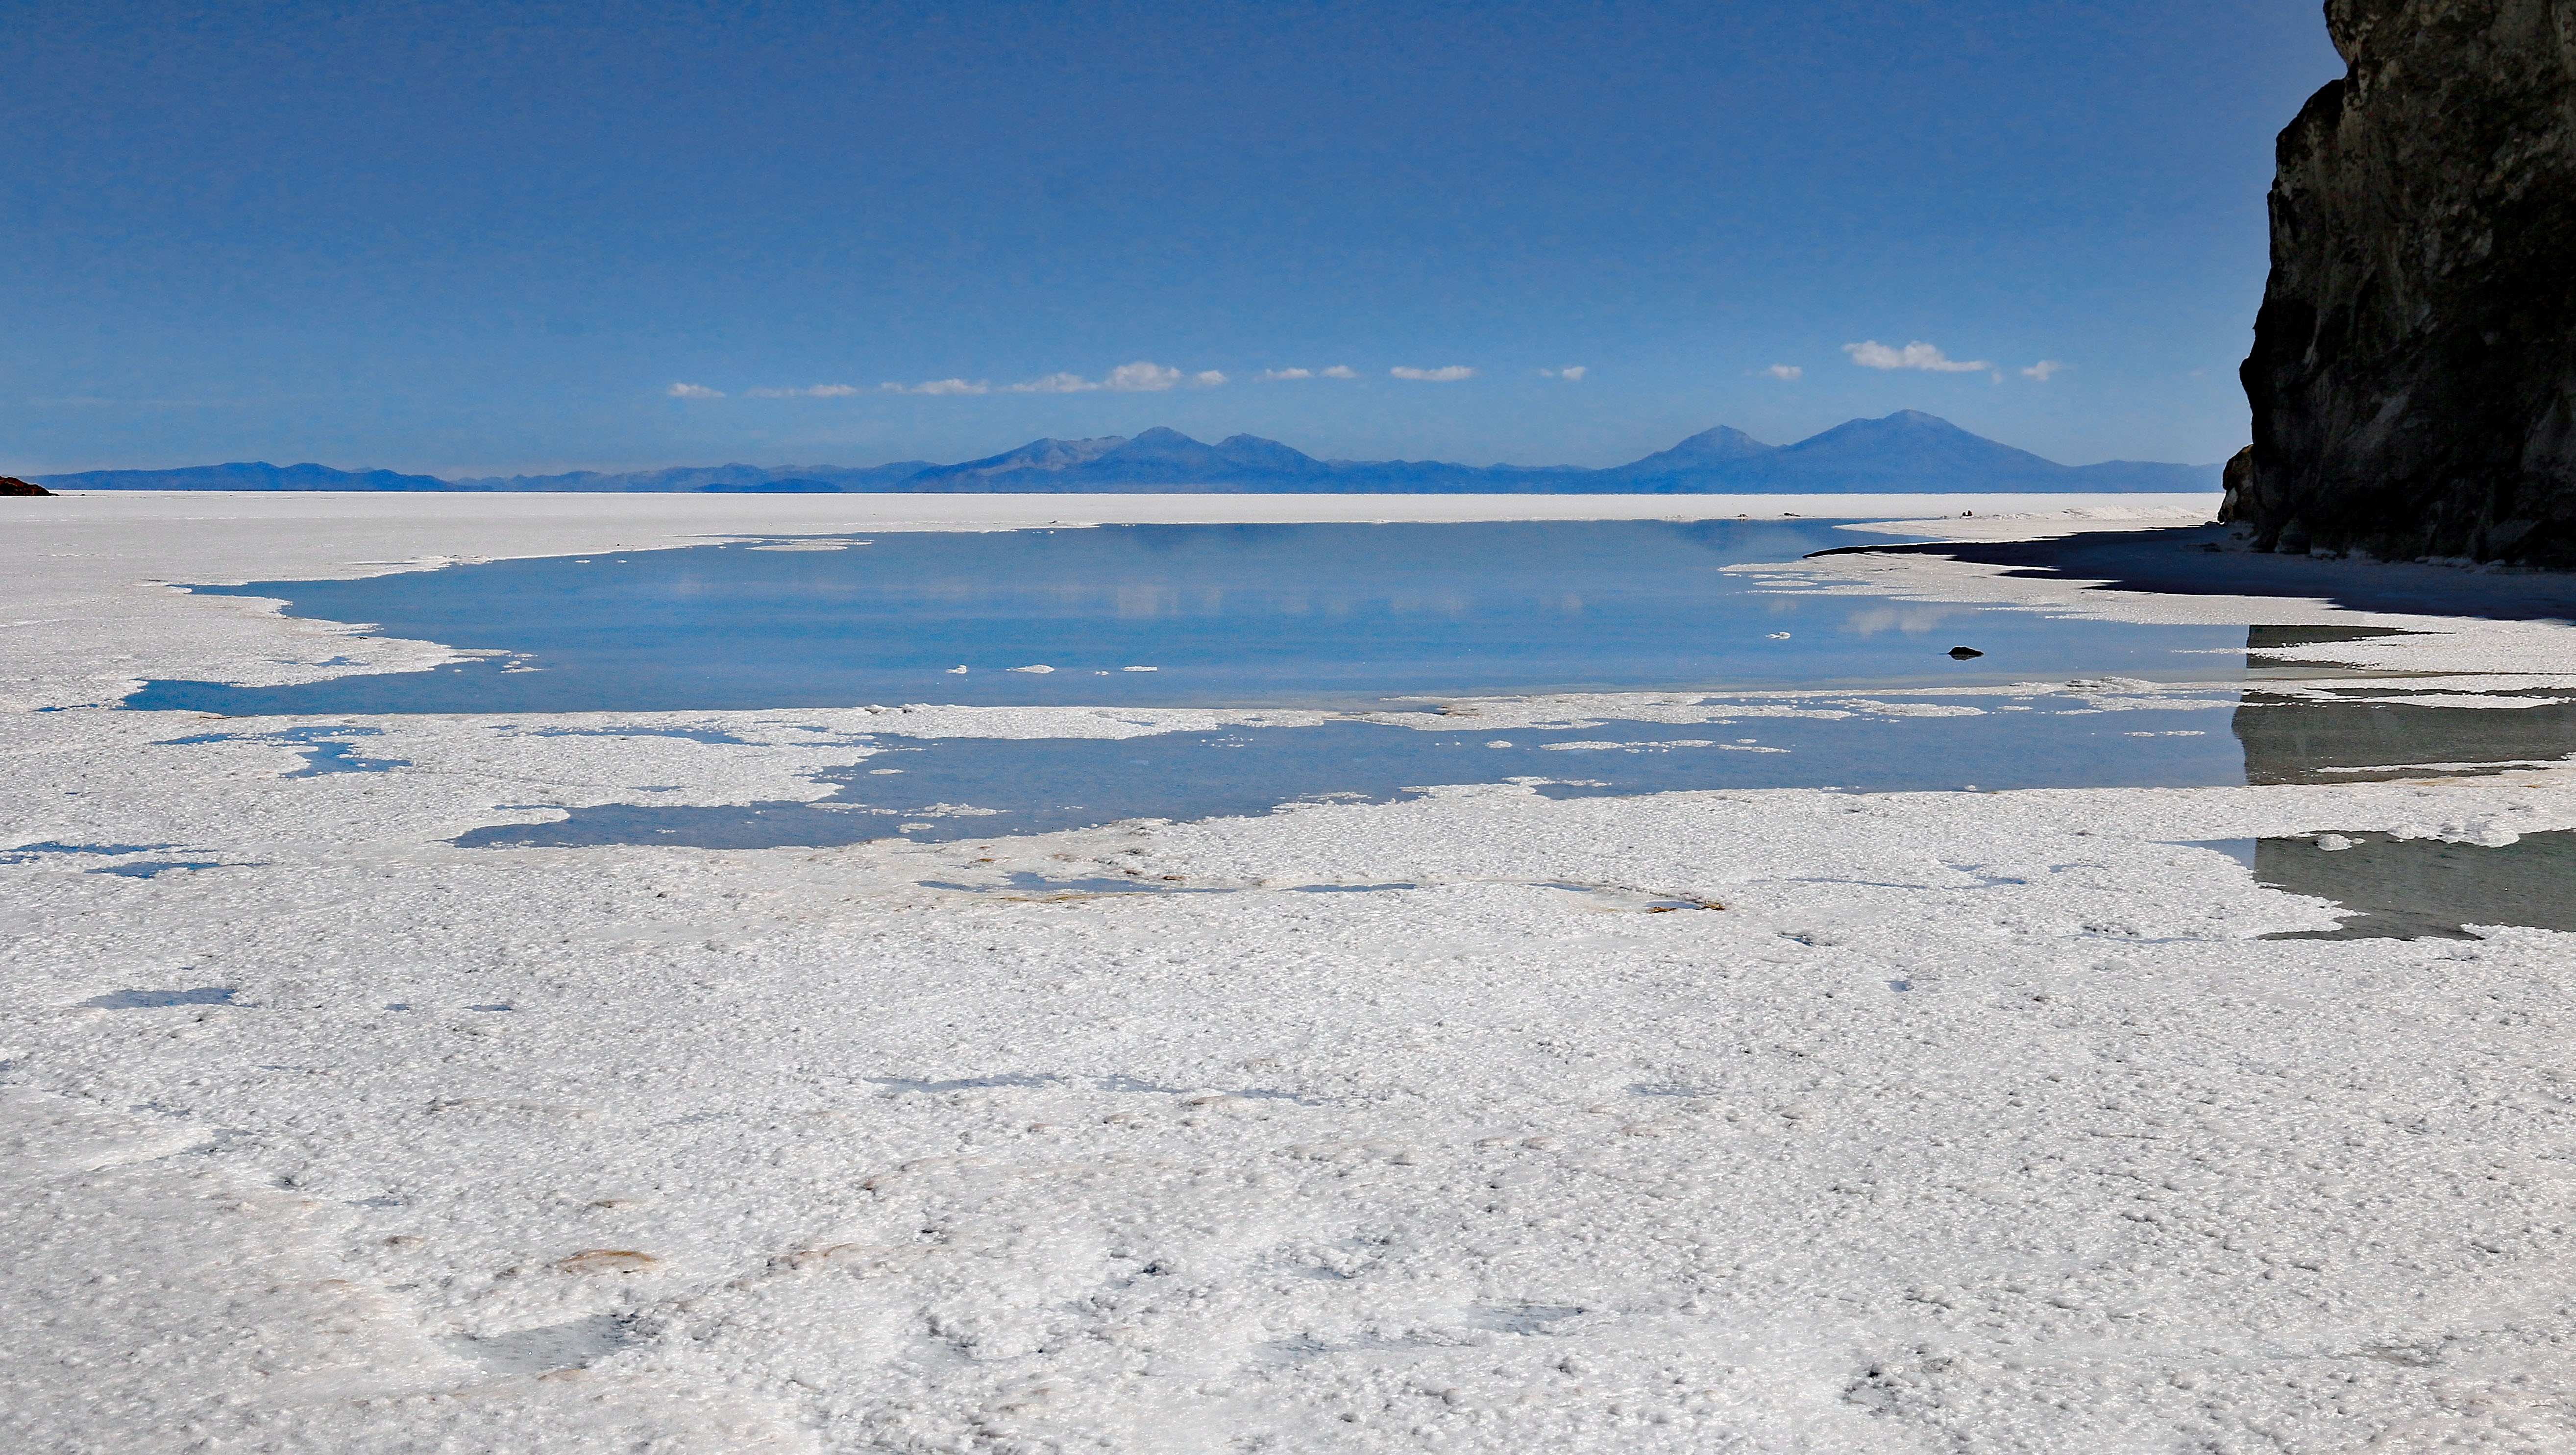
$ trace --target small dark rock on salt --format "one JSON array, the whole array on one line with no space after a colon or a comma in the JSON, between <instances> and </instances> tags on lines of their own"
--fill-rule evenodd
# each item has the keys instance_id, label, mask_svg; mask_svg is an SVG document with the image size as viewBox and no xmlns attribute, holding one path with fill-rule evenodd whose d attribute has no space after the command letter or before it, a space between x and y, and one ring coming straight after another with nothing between
<instances>
[{"instance_id":1,"label":"small dark rock on salt","mask_svg":"<svg viewBox=\"0 0 2576 1455\"><path fill-rule=\"evenodd\" d=\"M51 496L53 492L31 482L14 477L0 476L0 496Z\"/></svg>"},{"instance_id":2,"label":"small dark rock on salt","mask_svg":"<svg viewBox=\"0 0 2576 1455\"><path fill-rule=\"evenodd\" d=\"M1947 652L1951 658L1962 661L1980 657L1984 654L1979 650L1964 646L1955 646Z\"/></svg>"}]
</instances>

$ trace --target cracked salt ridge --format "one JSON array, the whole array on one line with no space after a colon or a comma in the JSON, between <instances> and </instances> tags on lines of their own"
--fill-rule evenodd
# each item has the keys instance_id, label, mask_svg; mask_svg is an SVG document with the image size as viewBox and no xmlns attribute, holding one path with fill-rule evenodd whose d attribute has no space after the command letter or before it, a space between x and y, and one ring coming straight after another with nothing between
<instances>
[{"instance_id":1,"label":"cracked salt ridge","mask_svg":"<svg viewBox=\"0 0 2576 1455\"><path fill-rule=\"evenodd\" d=\"M619 738L652 737L669 738L719 746L754 746L750 741L727 731L673 727L631 726L579 728L529 728L513 725L513 731L532 737L615 737Z\"/></svg>"},{"instance_id":2,"label":"cracked salt ridge","mask_svg":"<svg viewBox=\"0 0 2576 1455\"><path fill-rule=\"evenodd\" d=\"M1275 893L1318 894L1389 893L1443 887L1434 883L1403 881L1379 883L1275 883L1198 885L1130 877L1057 878L1026 871L1009 871L998 884L931 880L916 881L921 887L1023 902L1068 903L1113 896ZM1723 910L1723 905L1700 896L1664 894L1625 885L1579 883L1550 880L1478 880L1483 883L1542 888L1602 897L1621 906L1653 914L1686 910ZM1165 880L1178 880L1182 876L1164 876Z\"/></svg>"},{"instance_id":3,"label":"cracked salt ridge","mask_svg":"<svg viewBox=\"0 0 2576 1455\"><path fill-rule=\"evenodd\" d=\"M1400 1366L1406 1353L1479 1346L1478 1335L1549 1336L1567 1332L1558 1327L1591 1311L1582 1307L1566 1305L1471 1306L1456 1323L1424 1333L1387 1337L1366 1337L1329 1341L1309 1338L1275 1341L1263 1347L1268 1356L1279 1361L1298 1361L1353 1354L1364 1355ZM1311 1278L1348 1280L1357 1277L1324 1268L1300 1270Z\"/></svg>"},{"instance_id":4,"label":"cracked salt ridge","mask_svg":"<svg viewBox=\"0 0 2576 1455\"><path fill-rule=\"evenodd\" d=\"M1027 871L1012 871L1000 885L982 885L930 880L918 881L923 887L983 894L1034 894L1049 897L1095 897L1101 894L1144 893L1181 893L1188 894L1245 892L1242 886L1196 886L1104 877L1058 879ZM1407 882L1379 884L1333 884L1276 886L1289 892L1380 892L1415 889L1420 886Z\"/></svg>"},{"instance_id":5,"label":"cracked salt ridge","mask_svg":"<svg viewBox=\"0 0 2576 1455\"><path fill-rule=\"evenodd\" d=\"M1302 1106L1326 1105L1344 1098L1321 1097L1272 1088L1224 1088L1163 1085L1130 1075L1076 1078L1049 1073L1002 1073L944 1080L885 1077L861 1077L866 1083L883 1087L888 1095L917 1094L939 1095L986 1089L1071 1087L1086 1083L1098 1091L1121 1094L1155 1094L1197 1099L1195 1104L1234 1100L1290 1102Z\"/></svg>"}]
</instances>

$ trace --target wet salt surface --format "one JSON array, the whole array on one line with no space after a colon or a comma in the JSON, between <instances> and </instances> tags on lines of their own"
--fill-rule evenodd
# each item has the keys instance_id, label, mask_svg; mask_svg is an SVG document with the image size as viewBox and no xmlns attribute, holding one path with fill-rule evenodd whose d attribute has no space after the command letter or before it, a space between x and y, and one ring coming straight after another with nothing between
<instances>
[{"instance_id":1,"label":"wet salt surface","mask_svg":"<svg viewBox=\"0 0 2576 1455\"><path fill-rule=\"evenodd\" d=\"M2350 782L2453 771L2473 771L2480 766L2531 766L2561 762L2576 754L2576 698L2500 693L2483 695L2486 701L2522 705L2479 707L2477 694L2411 694L2382 684L2364 688L2310 687L2295 695L2249 691L2232 724L2244 747L2247 782L2258 784Z\"/></svg>"},{"instance_id":2,"label":"wet salt surface","mask_svg":"<svg viewBox=\"0 0 2576 1455\"><path fill-rule=\"evenodd\" d=\"M380 773L411 765L407 760L360 757L356 744L347 739L381 736L381 729L360 726L306 725L268 733L240 734L220 732L202 733L166 740L154 746L187 746L223 742L259 742L292 745L304 754L306 766L283 776L292 778L313 777L339 773Z\"/></svg>"},{"instance_id":3,"label":"wet salt surface","mask_svg":"<svg viewBox=\"0 0 2576 1455\"><path fill-rule=\"evenodd\" d=\"M231 1003L238 990L230 987L199 987L185 990L154 990L130 989L107 993L77 1003L79 1008L100 1009L146 1009L198 1005L226 1005Z\"/></svg>"},{"instance_id":4,"label":"wet salt surface","mask_svg":"<svg viewBox=\"0 0 2576 1455\"><path fill-rule=\"evenodd\" d=\"M0 851L0 864L34 862L47 855L123 856L174 848L178 845L163 843L126 845L112 844L81 845L47 841L21 845L12 850Z\"/></svg>"},{"instance_id":5,"label":"wet salt surface","mask_svg":"<svg viewBox=\"0 0 2576 1455\"><path fill-rule=\"evenodd\" d=\"M925 702L971 705L1346 705L1390 696L1865 684L1979 684L2081 676L2212 677L2234 669L2207 654L2241 647L2239 628L2072 620L2019 611L1853 599L1808 590L1796 558L1853 540L1829 522L1602 522L1214 525L876 534L835 551L778 551L756 543L454 566L344 581L279 581L197 588L201 593L285 599L287 615L373 625L384 635L444 643L480 658L430 671L356 675L278 688L153 681L124 705L239 715L712 710ZM1726 569L1781 562L1776 572Z\"/></svg>"},{"instance_id":6,"label":"wet salt surface","mask_svg":"<svg viewBox=\"0 0 2576 1455\"><path fill-rule=\"evenodd\" d=\"M191 847L280 865L142 884L77 875L95 856L8 872L49 932L16 938L13 1133L64 1124L62 1159L11 1158L19 1267L30 1448L113 1448L202 1421L215 1445L288 1449L1151 1448L1177 1431L1287 1453L1406 1446L1512 1452L2368 1447L2570 1448L2568 1412L2549 1402L2572 1235L2531 1205L2552 1174L2550 1070L2564 1060L2565 944L2541 931L2459 942L2257 940L2333 920L2190 841L2367 832L2529 837L2576 823L2562 774L2161 793L1734 794L1559 801L1503 792L995 845L806 855L422 849L517 797L653 799L619 785L687 783L691 802L800 796L795 773L850 760L750 717L704 720L758 745L577 737L497 745L488 720L394 723L361 747L420 767L291 781L284 746L139 747L201 727L98 712L23 722L21 766L18 840ZM1015 904L1133 868L1158 882L1425 887ZM1600 899L1521 886L1612 878L1725 899L1725 913L1611 914ZM105 991L218 984L284 1013L206 1006L60 1013ZM2226 730L2211 709L2112 713L2139 731ZM1107 1091L1112 1073L1155 1086L1286 1090L1312 1101ZM876 1078L1014 1084L891 1094ZM192 648L181 676L261 654ZM1582 737L1632 743L1649 731L1603 721ZM916 889L1009 875L987 896ZM2360 750L2307 768L2386 766Z\"/></svg>"},{"instance_id":7,"label":"wet salt surface","mask_svg":"<svg viewBox=\"0 0 2576 1455\"><path fill-rule=\"evenodd\" d=\"M88 869L86 873L130 878L147 879L172 871L190 871L228 867L223 861L134 861Z\"/></svg>"},{"instance_id":8,"label":"wet salt surface","mask_svg":"<svg viewBox=\"0 0 2576 1455\"><path fill-rule=\"evenodd\" d=\"M2507 844L2488 845L2364 832L2319 834L2212 844L2237 856L2264 886L2334 901L2346 914L2337 929L2282 932L2266 938L2340 940L2366 939L2477 938L2467 927L2503 925L2576 932L2576 830L2526 834Z\"/></svg>"},{"instance_id":9,"label":"wet salt surface","mask_svg":"<svg viewBox=\"0 0 2576 1455\"><path fill-rule=\"evenodd\" d=\"M2476 938L2467 926L2495 924L2576 932L2576 833L2538 833L2497 845L2355 832L2211 843L2241 860L2259 884L2332 901L2347 913L2335 930L2286 932L2271 938L2359 939ZM2462 776L2563 763L2576 755L2576 701L2498 692L2485 700L2517 706L2473 706L2476 697L2441 693L2441 706L2379 684L2358 688L2312 687L2295 696L2249 691L2232 717L2233 736L2243 749L2244 781L2255 785L2331 783Z\"/></svg>"},{"instance_id":10,"label":"wet salt surface","mask_svg":"<svg viewBox=\"0 0 2576 1455\"><path fill-rule=\"evenodd\" d=\"M248 712L562 711L845 705L867 699L971 704L1350 702L1479 692L1869 683L1880 691L2088 675L2226 680L2275 649L2384 634L2374 627L2157 627L1813 594L1792 558L1851 539L1824 521L1123 527L886 535L518 561L338 582L259 583L211 591L288 598L290 614L356 621L483 655L467 665L267 689L157 681L129 705ZM1578 728L1432 731L1350 722L1165 734L1117 741L854 738L872 757L816 776L835 790L822 800L681 806L623 803L568 806L558 821L477 828L453 840L462 847L574 847L629 843L728 849L991 838L1146 819L1188 820L1268 812L1302 802L1395 802L1440 786L1520 782L1551 799L1724 788L1827 787L1859 791L2330 782L2561 760L2576 737L2576 702L2480 713L2409 701L2381 686L2372 702L2316 691L2245 695L2225 733L2190 715L2101 714L2070 700L1995 702L1961 716L1673 725L1595 721ZM300 777L398 770L405 761L361 755L373 727L315 724L258 734L197 733L168 746L252 739L302 750ZM2389 923L2456 925L2483 911L2439 888L2499 872L2470 854ZM725 747L752 744L711 727L529 727L531 736L666 737ZM1152 886L1053 882L1002 888L1038 895L1156 892ZM214 863L131 861L90 871L136 878ZM2543 924L2539 909L2495 910L2495 923Z\"/></svg>"},{"instance_id":11,"label":"wet salt surface","mask_svg":"<svg viewBox=\"0 0 2576 1455\"><path fill-rule=\"evenodd\" d=\"M1440 785L1516 782L1556 799L1696 789L1826 787L1857 790L2328 783L2479 773L2564 760L2576 739L2576 703L2489 693L2493 706L2429 705L2386 683L2253 692L2167 691L2107 712L2100 697L1967 695L1909 702L1797 699L1820 717L1719 719L1687 725L1593 720L1541 728L1416 728L1369 722L1177 732L1120 740L855 737L871 756L815 776L836 788L825 800L717 806L585 805L550 823L479 828L454 840L465 847L581 847L632 842L723 849L984 839L1139 819L1190 819L1266 813L1305 802L1398 802ZM2230 846L2261 882L2335 901L2353 914L2332 937L2461 936L2475 923L2574 929L2556 896L2576 865L2544 836L2507 849L2401 840L2369 853L2320 853L2308 839ZM1227 893L1205 885L1108 878L1053 878L1020 872L992 884L923 880L925 887L1009 898L1072 899L1106 895ZM1404 882L1271 886L1287 893L1366 893L1412 889ZM728 734L683 732L712 743Z\"/></svg>"},{"instance_id":12,"label":"wet salt surface","mask_svg":"<svg viewBox=\"0 0 2576 1455\"><path fill-rule=\"evenodd\" d=\"M2218 717L2231 695L2196 700L2202 710L2099 712L2075 698L2045 697L1990 704L2021 709L2007 713L1947 704L1945 716L1884 716L1813 702L1815 711L1849 713L1824 720L1760 717L1687 724L1590 721L1567 727L1425 729L1364 722L1183 732L1122 739L915 739L880 734L870 757L814 776L837 787L823 800L719 806L608 804L569 807L557 822L476 828L453 841L463 847L563 847L643 842L720 849L839 845L891 838L933 842L1046 832L1137 819L1189 819L1260 814L1294 802L1396 802L1435 786L1522 782L1551 799L1723 788L1834 787L1862 791L2098 786L2182 786L2242 782L2242 756Z\"/></svg>"},{"instance_id":13,"label":"wet salt surface","mask_svg":"<svg viewBox=\"0 0 2576 1455\"><path fill-rule=\"evenodd\" d=\"M557 1324L481 1336L455 1336L448 1341L448 1347L496 1375L537 1375L584 1366L640 1341L632 1318L602 1313Z\"/></svg>"},{"instance_id":14,"label":"wet salt surface","mask_svg":"<svg viewBox=\"0 0 2576 1455\"><path fill-rule=\"evenodd\" d=\"M244 866L226 860L144 860L127 856L178 848L173 844L74 844L38 841L0 852L0 865L51 863L74 857L119 857L123 862L87 868L84 873L139 879L150 879L167 872ZM288 777L311 776L302 772Z\"/></svg>"}]
</instances>

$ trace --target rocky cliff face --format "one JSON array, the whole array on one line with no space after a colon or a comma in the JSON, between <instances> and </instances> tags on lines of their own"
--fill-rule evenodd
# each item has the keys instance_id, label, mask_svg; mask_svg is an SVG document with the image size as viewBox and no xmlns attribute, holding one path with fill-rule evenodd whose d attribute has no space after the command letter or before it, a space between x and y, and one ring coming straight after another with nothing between
<instances>
[{"instance_id":1,"label":"rocky cliff face","mask_svg":"<svg viewBox=\"0 0 2576 1455\"><path fill-rule=\"evenodd\" d=\"M2576 565L2576 0L2327 0L2327 26L2350 72L2315 94L2278 140L2278 176L2270 197L2272 272L2242 377L2254 415L2252 468L2230 503L2262 548L2360 550L2393 557L2445 556Z\"/></svg>"}]
</instances>

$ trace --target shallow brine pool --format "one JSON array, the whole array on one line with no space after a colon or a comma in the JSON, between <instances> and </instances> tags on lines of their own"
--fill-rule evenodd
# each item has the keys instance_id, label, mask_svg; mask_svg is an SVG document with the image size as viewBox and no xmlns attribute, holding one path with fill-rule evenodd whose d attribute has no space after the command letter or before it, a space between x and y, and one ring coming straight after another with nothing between
<instances>
[{"instance_id":1,"label":"shallow brine pool","mask_svg":"<svg viewBox=\"0 0 2576 1455\"><path fill-rule=\"evenodd\" d=\"M849 751L813 776L818 799L672 804L673 786L639 783L603 801L496 804L549 817L471 829L453 842L491 848L653 844L728 849L994 838L1123 822L1264 813L1305 802L1390 802L1447 786L1515 783L1552 798L1705 789L1959 790L2325 782L2558 761L2576 739L2576 701L2463 713L2387 684L2267 683L2267 651L2356 631L2235 625L2142 626L1998 608L1907 603L1822 589L1800 571L1799 556L1852 541L1826 521L1100 527L808 538L457 566L350 581L260 582L203 591L285 599L288 612L483 653L467 665L269 688L158 680L127 705L306 719L168 738L168 750L245 737L299 749L303 776L410 770L384 742L398 714L470 713L495 733L686 738L715 751L759 750L726 719L567 725L553 713L730 713L906 703L1007 706L1320 708L1324 718L1102 737L955 737L854 726L785 725L788 736ZM2420 905L2389 888L2427 878L2404 845L2329 852L2303 841L2244 846L2257 870L2372 908L2367 933L2412 932L2488 909ZM1583 693L1659 693L1656 712L1594 698L1579 717L1474 700ZM2471 883L2533 856L2451 850L2430 880ZM210 865L121 859L93 872L138 876ZM116 850L28 844L12 860ZM2497 918L2538 923L2524 893Z\"/></svg>"},{"instance_id":2,"label":"shallow brine pool","mask_svg":"<svg viewBox=\"0 0 2576 1455\"><path fill-rule=\"evenodd\" d=\"M2157 679L2224 675L2241 665L2242 628L2144 626L1819 593L1798 576L1798 557L1855 540L1826 522L1623 522L1434 524L1162 525L815 538L457 566L347 581L263 582L198 590L287 600L289 615L374 625L382 633L500 655L472 664L269 688L154 681L126 705L243 714L720 710L918 702L972 705L1373 705L1391 697L1760 687L1957 685L2104 676ZM1777 572L1724 569L1779 562Z\"/></svg>"},{"instance_id":3,"label":"shallow brine pool","mask_svg":"<svg viewBox=\"0 0 2576 1455\"><path fill-rule=\"evenodd\" d=\"M1088 827L1134 819L1185 819L1265 813L1290 802L1393 802L1444 785L1522 783L1551 798L1722 788L1830 787L1862 791L2090 786L2106 780L2139 787L2243 782L2243 758L2222 710L2233 698L2193 699L2173 710L2104 712L2079 699L2049 696L1979 706L1809 700L1784 719L1777 704L1745 703L1749 715L1688 724L1595 720L1539 727L1421 727L1362 721L1172 732L1125 738L922 738L876 733L850 740L868 755L814 776L833 790L825 799L722 806L658 805L644 792L630 802L569 807L560 821L476 829L456 841L466 846L575 846L635 842L726 848L839 845L892 837L927 843Z\"/></svg>"}]
</instances>

